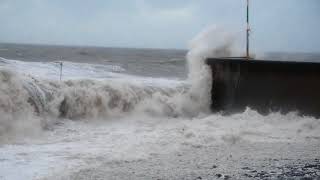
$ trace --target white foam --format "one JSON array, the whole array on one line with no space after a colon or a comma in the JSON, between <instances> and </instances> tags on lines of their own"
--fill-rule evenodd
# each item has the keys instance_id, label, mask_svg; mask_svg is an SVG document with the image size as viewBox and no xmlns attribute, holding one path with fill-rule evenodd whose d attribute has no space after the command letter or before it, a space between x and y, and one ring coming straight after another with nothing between
<instances>
[{"instance_id":1,"label":"white foam","mask_svg":"<svg viewBox=\"0 0 320 180\"><path fill-rule=\"evenodd\" d=\"M185 81L161 78L143 77L132 76L124 73L125 70L120 67L115 68L112 66L67 62L63 62L63 81L59 83L60 64L53 62L25 62L14 60L1 59L1 66L16 75L14 79L19 80L20 87L12 87L24 93L21 98L26 103L34 109L29 110L38 114L36 115L46 120L41 121L46 127L53 123L49 122L45 119L57 119L61 118L76 119L109 119L113 117L145 114L153 116L164 117L195 117L209 112L211 100L210 92L211 88L211 74L210 69L204 62L206 57L227 55L231 52L232 38L226 33L214 27L210 27L209 29L202 32L191 42L191 49L187 56L189 69L189 78ZM8 97L10 92L5 92Z\"/></svg>"},{"instance_id":2,"label":"white foam","mask_svg":"<svg viewBox=\"0 0 320 180\"><path fill-rule=\"evenodd\" d=\"M1 58L1 64L7 68L22 73L20 74L30 75L39 78L43 79L60 80L60 63L63 63L62 74L64 80L74 79L93 78L115 78L122 75L118 74L126 71L121 66L109 65L102 65L83 63L77 63L64 61L58 62L29 62L10 59Z\"/></svg>"},{"instance_id":3,"label":"white foam","mask_svg":"<svg viewBox=\"0 0 320 180\"><path fill-rule=\"evenodd\" d=\"M139 77L128 75L123 72L114 72L109 66L69 63L65 62L64 82L59 82L59 66L53 63L25 62L1 59L0 78L0 146L0 178L9 179L35 179L50 176L54 179L85 168L109 161L147 159L152 154L171 153L185 147L204 147L224 143L229 145L240 144L244 142L292 142L319 141L320 121L312 117L301 117L294 113L283 115L279 113L273 113L266 116L261 115L255 111L248 109L243 113L226 116L219 114L208 114L210 101L211 74L209 68L204 64L204 59L209 56L226 56L232 54L232 38L226 33L213 26L199 35L192 41L188 59L190 75L186 81L158 78ZM53 131L40 131L43 129L50 129Z\"/></svg>"},{"instance_id":4,"label":"white foam","mask_svg":"<svg viewBox=\"0 0 320 180\"><path fill-rule=\"evenodd\" d=\"M247 109L244 113L227 116L216 114L204 117L198 117L193 119L153 117L140 115L135 115L128 117L116 118L106 122L87 120L91 123L84 121L79 122L71 121L64 121L64 125L56 127L54 131L48 131L43 134L41 138L31 140L27 144L17 145L5 145L0 148L0 157L6 158L0 164L3 168L0 174L5 178L10 179L19 179L23 176L26 179L33 179L50 176L55 179L59 176L67 176L69 173L76 172L83 168L88 168L91 166L96 166L109 161L129 161L143 159L147 159L154 154L178 153L180 148L191 147L204 147L216 145L221 143L233 146L233 145L251 142L281 142L288 143L293 142L297 143L307 141L318 141L319 136L320 120L310 117L300 117L293 113L286 115L282 115L278 113L274 113L267 116L263 116L254 111ZM19 170L19 174L15 173Z\"/></svg>"}]
</instances>

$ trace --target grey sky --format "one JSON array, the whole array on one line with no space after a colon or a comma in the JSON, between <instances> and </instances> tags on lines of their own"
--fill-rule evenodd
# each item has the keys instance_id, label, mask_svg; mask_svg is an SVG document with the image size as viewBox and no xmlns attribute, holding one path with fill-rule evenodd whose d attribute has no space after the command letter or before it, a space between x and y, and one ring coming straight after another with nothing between
<instances>
[{"instance_id":1,"label":"grey sky","mask_svg":"<svg viewBox=\"0 0 320 180\"><path fill-rule=\"evenodd\" d=\"M211 25L221 26L228 30L244 36L245 20L245 0L0 0L0 42L28 43L82 45L129 47L166 48L187 48L188 41L204 28ZM262 51L320 52L320 0L251 0L252 40L253 50Z\"/></svg>"}]
</instances>

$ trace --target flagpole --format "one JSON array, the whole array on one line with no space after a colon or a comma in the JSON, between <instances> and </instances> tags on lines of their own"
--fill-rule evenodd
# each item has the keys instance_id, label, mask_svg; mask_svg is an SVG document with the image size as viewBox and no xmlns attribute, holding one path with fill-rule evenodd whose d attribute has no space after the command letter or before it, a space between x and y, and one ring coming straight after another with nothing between
<instances>
[{"instance_id":1,"label":"flagpole","mask_svg":"<svg viewBox=\"0 0 320 180\"><path fill-rule=\"evenodd\" d=\"M250 28L249 21L249 0L247 0L247 23L246 38L246 56L248 60L250 58L249 43Z\"/></svg>"}]
</instances>

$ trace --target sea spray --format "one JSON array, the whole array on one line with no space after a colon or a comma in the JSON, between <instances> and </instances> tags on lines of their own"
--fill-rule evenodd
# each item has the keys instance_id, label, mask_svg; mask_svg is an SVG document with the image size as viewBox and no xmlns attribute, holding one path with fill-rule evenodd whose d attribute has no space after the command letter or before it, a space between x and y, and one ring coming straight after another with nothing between
<instances>
[{"instance_id":1,"label":"sea spray","mask_svg":"<svg viewBox=\"0 0 320 180\"><path fill-rule=\"evenodd\" d=\"M205 62L206 58L211 57L226 57L231 56L233 51L234 39L231 34L216 26L210 26L198 34L190 43L190 50L187 55L188 66L189 70L188 80L191 84L191 88L189 92L190 97L192 97L193 104L198 112L208 112L210 107L211 101L211 90L212 82L211 69L207 66Z\"/></svg>"},{"instance_id":2,"label":"sea spray","mask_svg":"<svg viewBox=\"0 0 320 180\"><path fill-rule=\"evenodd\" d=\"M26 135L37 134L41 128L41 118L36 116L34 109L30 101L30 97L28 93L23 86L23 82L21 78L12 72L3 68L0 72L0 126L0 142L4 142L9 141L17 136L22 136Z\"/></svg>"},{"instance_id":3,"label":"sea spray","mask_svg":"<svg viewBox=\"0 0 320 180\"><path fill-rule=\"evenodd\" d=\"M123 116L133 112L138 104L145 99L152 98L152 95L157 92L162 94L162 96L165 96L165 91L163 91L159 88L155 88L132 83L128 82L125 83L114 80L110 80L107 82L91 80L79 80L77 81L67 81L62 88L62 92L60 92L63 97L62 101L58 105L60 116L65 118L72 119L82 119L87 118L98 119L96 118L108 119Z\"/></svg>"},{"instance_id":4,"label":"sea spray","mask_svg":"<svg viewBox=\"0 0 320 180\"><path fill-rule=\"evenodd\" d=\"M226 57L231 56L234 52L234 38L232 34L216 26L210 26L198 34L195 38L190 41L190 48L186 58L189 72L187 82L190 85L186 91L174 93L168 96L163 96L155 94L156 99L162 99L156 102L159 104L154 104L155 102L153 98L147 100L147 104L143 107L150 109L152 113L156 110L156 114L164 116L184 117L191 118L196 117L202 114L207 114L210 112L212 79L211 70L205 63L206 58L211 57ZM159 109L155 109L155 107L162 107Z\"/></svg>"},{"instance_id":5,"label":"sea spray","mask_svg":"<svg viewBox=\"0 0 320 180\"><path fill-rule=\"evenodd\" d=\"M90 70L89 74L94 74L94 77L80 78L71 79L60 82L54 77L53 72L48 74L45 70L47 68L52 69L56 68L54 64L50 63L40 63L32 62L32 68L27 62L13 61L2 59L2 65L11 70L0 69L2 76L1 93L2 115L9 117L1 120L1 133L5 135L7 131L11 131L12 127L16 126L16 122L22 122L26 124L25 128L38 129L45 127L49 128L59 120L67 119L76 120L87 119L85 120L101 119L105 120L112 119L117 119L134 115L140 115L152 117L190 118L209 113L209 109L211 101L211 82L212 82L210 69L205 63L205 59L209 57L230 56L232 52L233 39L230 34L214 26L212 26L197 35L190 43L190 50L187 56L187 60L189 72L188 78L184 81L176 81L160 78L149 79L145 77L138 77L122 74L113 74L109 76L107 67L98 67L99 71L107 75L105 79L95 78L100 76L95 71L95 66L88 65ZM75 75L80 71L81 77L86 75L86 70L83 65L72 63L70 68L67 63L63 70L67 73L72 71ZM37 67L42 74L42 78L38 76ZM23 69L34 68L31 72Z\"/></svg>"}]
</instances>

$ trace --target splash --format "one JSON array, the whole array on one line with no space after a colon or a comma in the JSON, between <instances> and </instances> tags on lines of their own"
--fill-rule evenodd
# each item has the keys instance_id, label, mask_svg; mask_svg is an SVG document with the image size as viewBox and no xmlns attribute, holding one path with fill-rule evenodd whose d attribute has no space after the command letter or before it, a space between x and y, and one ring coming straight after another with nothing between
<instances>
[{"instance_id":1,"label":"splash","mask_svg":"<svg viewBox=\"0 0 320 180\"><path fill-rule=\"evenodd\" d=\"M1 113L0 122L0 142L3 141L5 142L10 140L16 138L16 135L20 136L29 135L34 135L38 133L41 127L41 118L36 116L34 109L30 100L30 96L23 86L23 81L17 76L13 72L6 70L0 70L0 115ZM17 134L14 132L20 132Z\"/></svg>"},{"instance_id":2,"label":"splash","mask_svg":"<svg viewBox=\"0 0 320 180\"><path fill-rule=\"evenodd\" d=\"M209 108L211 103L211 90L212 82L211 69L207 66L205 62L206 58L211 57L227 57L233 55L234 45L234 38L232 34L216 26L210 26L198 34L190 43L190 50L187 55L189 71L188 81L191 83L191 88L189 92L192 100L196 102L198 111L209 112Z\"/></svg>"},{"instance_id":3,"label":"splash","mask_svg":"<svg viewBox=\"0 0 320 180\"><path fill-rule=\"evenodd\" d=\"M131 116L132 115L142 115L152 117L170 117L175 118L179 117L190 118L196 117L204 114L208 114L210 105L211 76L210 69L205 63L205 59L209 57L230 56L232 52L233 39L230 34L214 26L212 26L197 35L190 43L190 50L187 55L187 59L189 71L188 79L184 81L173 80L158 78L137 77L124 74L125 68L121 72L114 72L111 67L105 66L85 64L67 63L70 68L64 70L70 78L60 83L55 76L57 68L55 63L51 63L21 62L21 61L1 59L2 64L5 68L0 69L1 75L1 107L2 114L9 116L1 120L1 127L0 134L5 134L16 126L16 122L21 122L24 129L33 128L40 129L44 127L50 128L57 120L68 119L74 120L89 119L101 119L105 120ZM88 69L83 67L88 65Z\"/></svg>"}]
</instances>

